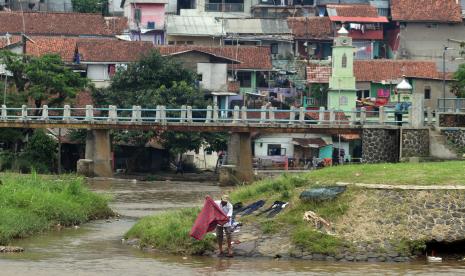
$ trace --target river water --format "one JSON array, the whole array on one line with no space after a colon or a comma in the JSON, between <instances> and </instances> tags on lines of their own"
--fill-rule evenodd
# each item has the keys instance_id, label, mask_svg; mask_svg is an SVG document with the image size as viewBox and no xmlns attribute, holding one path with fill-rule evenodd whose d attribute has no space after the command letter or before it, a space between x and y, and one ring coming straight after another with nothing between
<instances>
[{"instance_id":1,"label":"river water","mask_svg":"<svg viewBox=\"0 0 465 276\"><path fill-rule=\"evenodd\" d=\"M219 196L222 190L214 184L164 181L165 182L136 182L124 180L92 180L89 184L95 191L109 193L115 198L110 206L122 216L118 220L96 221L83 225L79 228L54 231L31 238L18 241L13 245L25 247L26 251L20 254L0 254L0 275L32 275L36 276L49 275L344 275L420 275L461 275L465 274L465 263L428 264L421 262L401 264L391 263L340 263L318 262L294 260L248 259L244 258L222 259L206 257L177 256L148 253L144 253L139 250L122 244L121 239L123 234L141 217L172 208L201 205L205 195Z\"/></svg>"}]
</instances>

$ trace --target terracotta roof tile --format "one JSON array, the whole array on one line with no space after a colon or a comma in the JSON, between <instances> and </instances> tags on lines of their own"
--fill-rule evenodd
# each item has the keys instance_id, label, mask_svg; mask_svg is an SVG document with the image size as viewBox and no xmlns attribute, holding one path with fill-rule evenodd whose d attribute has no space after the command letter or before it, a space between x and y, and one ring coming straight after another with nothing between
<instances>
[{"instance_id":1,"label":"terracotta roof tile","mask_svg":"<svg viewBox=\"0 0 465 276\"><path fill-rule=\"evenodd\" d=\"M412 21L441 22L457 23L462 22L461 9L461 5L455 1L457 0L391 0L391 8L392 20L399 21Z\"/></svg>"},{"instance_id":2,"label":"terracotta roof tile","mask_svg":"<svg viewBox=\"0 0 465 276\"><path fill-rule=\"evenodd\" d=\"M106 17L104 18L106 25L111 31L114 34L122 34L129 28L128 25L128 19L125 17L121 17Z\"/></svg>"},{"instance_id":3,"label":"terracotta roof tile","mask_svg":"<svg viewBox=\"0 0 465 276\"><path fill-rule=\"evenodd\" d=\"M79 38L63 37L54 37L36 36L30 37L34 42L28 40L26 43L26 53L33 56L41 56L45 54L58 54L64 62L72 62L74 54L76 47L76 43Z\"/></svg>"},{"instance_id":4,"label":"terracotta roof tile","mask_svg":"<svg viewBox=\"0 0 465 276\"><path fill-rule=\"evenodd\" d=\"M437 79L442 79L442 74L437 70L435 62L429 61L399 60L358 60L354 62L354 72L357 82L379 82L383 81L396 80L400 79L403 75L414 78ZM328 83L331 72L331 67L327 65L310 64L307 68L307 83Z\"/></svg>"},{"instance_id":5,"label":"terracotta roof tile","mask_svg":"<svg viewBox=\"0 0 465 276\"><path fill-rule=\"evenodd\" d=\"M21 36L14 35L9 38L9 43L8 40L5 36L0 36L0 49L7 47L7 46L21 42Z\"/></svg>"},{"instance_id":6,"label":"terracotta roof tile","mask_svg":"<svg viewBox=\"0 0 465 276\"><path fill-rule=\"evenodd\" d=\"M196 50L214 54L215 55L222 56L240 61L240 64L230 64L229 67L235 69L247 69L272 70L270 47L246 46L240 46L238 47L234 46L214 47L190 45L177 46L166 45L154 47L163 55L168 55L179 52L184 52L190 50Z\"/></svg>"},{"instance_id":7,"label":"terracotta roof tile","mask_svg":"<svg viewBox=\"0 0 465 276\"><path fill-rule=\"evenodd\" d=\"M378 14L377 10L374 6L362 4L346 4L348 5L340 4L329 4L325 7L328 9L332 9L336 11L337 15L337 16L344 17L378 17Z\"/></svg>"},{"instance_id":8,"label":"terracotta roof tile","mask_svg":"<svg viewBox=\"0 0 465 276\"><path fill-rule=\"evenodd\" d=\"M144 54L148 54L153 48L152 42L140 41L127 41L103 39L95 39L91 40L77 41L77 47L81 56L81 62L134 62L139 60Z\"/></svg>"},{"instance_id":9,"label":"terracotta roof tile","mask_svg":"<svg viewBox=\"0 0 465 276\"><path fill-rule=\"evenodd\" d=\"M75 36L82 35L105 36L110 36L114 34L112 32L107 26L105 22L104 17L98 14L74 13L59 13L37 12L24 12L24 17L26 34L33 35L58 35ZM0 13L0 34L5 33L18 34L22 32L22 16L20 12L8 12L4 11Z\"/></svg>"},{"instance_id":10,"label":"terracotta roof tile","mask_svg":"<svg viewBox=\"0 0 465 276\"><path fill-rule=\"evenodd\" d=\"M300 39L330 40L331 40L333 36L332 23L328 17L290 17L287 21L290 29L295 38Z\"/></svg>"}]
</instances>

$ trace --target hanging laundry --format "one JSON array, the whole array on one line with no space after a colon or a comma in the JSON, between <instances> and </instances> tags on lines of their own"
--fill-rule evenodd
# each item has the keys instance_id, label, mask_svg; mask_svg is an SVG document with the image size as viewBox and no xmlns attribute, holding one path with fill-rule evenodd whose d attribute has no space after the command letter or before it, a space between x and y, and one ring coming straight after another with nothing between
<instances>
[{"instance_id":1,"label":"hanging laundry","mask_svg":"<svg viewBox=\"0 0 465 276\"><path fill-rule=\"evenodd\" d=\"M193 226L190 232L190 236L198 240L200 240L209 232L213 231L217 225L223 225L229 221L228 217L226 215L216 203L208 196L207 196L203 207L201 211L197 217Z\"/></svg>"},{"instance_id":2,"label":"hanging laundry","mask_svg":"<svg viewBox=\"0 0 465 276\"><path fill-rule=\"evenodd\" d=\"M361 30L361 24L357 23L350 23L349 26L350 29Z\"/></svg>"}]
</instances>

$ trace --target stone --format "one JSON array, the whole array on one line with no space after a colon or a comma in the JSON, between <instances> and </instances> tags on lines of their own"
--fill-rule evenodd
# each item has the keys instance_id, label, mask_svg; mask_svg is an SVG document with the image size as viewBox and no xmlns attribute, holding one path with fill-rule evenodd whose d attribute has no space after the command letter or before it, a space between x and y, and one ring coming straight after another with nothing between
<instances>
[{"instance_id":1,"label":"stone","mask_svg":"<svg viewBox=\"0 0 465 276\"><path fill-rule=\"evenodd\" d=\"M331 256L328 256L324 259L327 261L331 262L335 261L335 258Z\"/></svg>"},{"instance_id":2,"label":"stone","mask_svg":"<svg viewBox=\"0 0 465 276\"><path fill-rule=\"evenodd\" d=\"M365 255L358 255L355 257L356 261L367 261L368 257Z\"/></svg>"},{"instance_id":3,"label":"stone","mask_svg":"<svg viewBox=\"0 0 465 276\"><path fill-rule=\"evenodd\" d=\"M382 256L381 256L376 259L380 262L385 262L386 261L386 257Z\"/></svg>"},{"instance_id":4,"label":"stone","mask_svg":"<svg viewBox=\"0 0 465 276\"><path fill-rule=\"evenodd\" d=\"M355 258L354 257L350 255L346 255L344 259L348 261L353 261Z\"/></svg>"},{"instance_id":5,"label":"stone","mask_svg":"<svg viewBox=\"0 0 465 276\"><path fill-rule=\"evenodd\" d=\"M234 246L234 251L235 255L242 256L249 256L253 254L256 248L256 243L253 241L249 241L247 242L243 242Z\"/></svg>"},{"instance_id":6,"label":"stone","mask_svg":"<svg viewBox=\"0 0 465 276\"><path fill-rule=\"evenodd\" d=\"M326 258L326 256L322 254L316 253L314 253L313 256L313 260L320 261L325 260Z\"/></svg>"}]
</instances>

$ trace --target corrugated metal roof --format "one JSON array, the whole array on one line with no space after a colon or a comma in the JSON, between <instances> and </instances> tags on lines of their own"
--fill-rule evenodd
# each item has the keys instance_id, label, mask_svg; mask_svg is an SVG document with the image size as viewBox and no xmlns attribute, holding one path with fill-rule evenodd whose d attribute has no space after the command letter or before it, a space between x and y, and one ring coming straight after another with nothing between
<instances>
[{"instance_id":1,"label":"corrugated metal roof","mask_svg":"<svg viewBox=\"0 0 465 276\"><path fill-rule=\"evenodd\" d=\"M166 25L167 29L166 31L168 35L177 35L200 36L221 36L222 31L222 27L221 20L218 20L213 17L185 16L166 16L167 23Z\"/></svg>"},{"instance_id":2,"label":"corrugated metal roof","mask_svg":"<svg viewBox=\"0 0 465 276\"><path fill-rule=\"evenodd\" d=\"M285 19L260 19L253 18L249 19L225 19L225 29L226 33L249 34L290 34L291 32L289 28Z\"/></svg>"}]
</instances>

